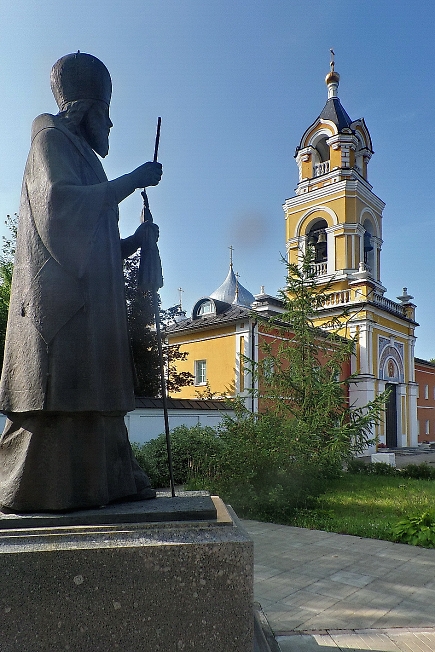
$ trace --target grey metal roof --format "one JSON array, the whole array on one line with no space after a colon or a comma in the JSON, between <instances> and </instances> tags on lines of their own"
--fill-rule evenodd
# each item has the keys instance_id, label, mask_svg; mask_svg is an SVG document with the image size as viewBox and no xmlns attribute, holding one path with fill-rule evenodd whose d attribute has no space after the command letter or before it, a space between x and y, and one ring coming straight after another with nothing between
<instances>
[{"instance_id":1,"label":"grey metal roof","mask_svg":"<svg viewBox=\"0 0 435 652\"><path fill-rule=\"evenodd\" d=\"M415 363L416 363L434 368L435 367L435 363L427 360L416 357L414 359Z\"/></svg>"},{"instance_id":2,"label":"grey metal roof","mask_svg":"<svg viewBox=\"0 0 435 652\"><path fill-rule=\"evenodd\" d=\"M339 132L345 128L351 128L352 122L353 122L343 107L338 97L334 97L328 99L325 106L320 114L320 118L331 121L337 126Z\"/></svg>"},{"instance_id":3,"label":"grey metal roof","mask_svg":"<svg viewBox=\"0 0 435 652\"><path fill-rule=\"evenodd\" d=\"M166 333L171 334L188 330L196 330L205 329L214 326L237 321L241 319L248 319L252 315L251 310L247 307L233 304L228 306L227 310L221 313L213 313L201 316L191 317L172 325L168 326L165 330Z\"/></svg>"},{"instance_id":4,"label":"grey metal roof","mask_svg":"<svg viewBox=\"0 0 435 652\"><path fill-rule=\"evenodd\" d=\"M195 399L179 399L167 398L168 409L184 409L207 410L232 410L233 408L228 401L221 399L209 399L205 400ZM163 401L161 398L135 397L135 409L163 409Z\"/></svg>"},{"instance_id":5,"label":"grey metal roof","mask_svg":"<svg viewBox=\"0 0 435 652\"><path fill-rule=\"evenodd\" d=\"M243 306L250 306L255 301L255 297L245 288L240 283L237 279L234 273L232 265L230 265L230 269L226 278L222 285L213 292L209 297L229 304L235 304Z\"/></svg>"}]
</instances>

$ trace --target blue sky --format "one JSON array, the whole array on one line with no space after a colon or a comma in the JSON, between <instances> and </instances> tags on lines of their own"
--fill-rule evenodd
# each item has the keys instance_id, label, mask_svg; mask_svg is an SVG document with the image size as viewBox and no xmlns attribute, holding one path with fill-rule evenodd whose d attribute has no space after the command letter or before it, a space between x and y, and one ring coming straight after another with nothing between
<instances>
[{"instance_id":1,"label":"blue sky","mask_svg":"<svg viewBox=\"0 0 435 652\"><path fill-rule=\"evenodd\" d=\"M111 149L103 164L111 179L152 158L156 119L162 115L160 158L165 171L160 187L148 191L152 213L161 230L160 248L165 278L162 299L165 307L178 302L178 287L183 287L183 305L189 311L196 300L219 287L228 270L230 244L234 247L234 265L242 284L255 294L262 284L270 295L283 285L285 269L279 258L285 250L282 203L294 193L298 175L293 152L307 126L318 116L326 100L325 76L329 68L329 47L336 51L336 69L341 75L339 97L352 119L364 117L371 134L375 153L369 165L369 178L375 193L386 202L381 274L389 298L395 299L405 285L415 298L419 327L416 353L421 357L435 357L434 327L435 223L434 143L435 65L434 43L435 3L429 0L412 3L402 0L309 0L94 0L67 2L60 0L0 0L0 218L18 210L21 180L28 149L31 120L42 112L57 112L48 82L51 66L60 56L78 50L95 54L109 67L113 82ZM121 204L121 233L128 236L140 222L141 198L138 192Z\"/></svg>"}]
</instances>

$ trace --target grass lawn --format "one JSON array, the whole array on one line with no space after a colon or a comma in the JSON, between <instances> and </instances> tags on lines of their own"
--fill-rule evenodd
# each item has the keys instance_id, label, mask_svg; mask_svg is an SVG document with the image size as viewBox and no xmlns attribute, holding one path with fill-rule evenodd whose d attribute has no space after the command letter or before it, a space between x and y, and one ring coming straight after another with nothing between
<instances>
[{"instance_id":1,"label":"grass lawn","mask_svg":"<svg viewBox=\"0 0 435 652\"><path fill-rule=\"evenodd\" d=\"M386 476L370 476L346 474L334 481L326 493L319 497L316 508L309 510L300 510L288 524L301 527L387 540L394 540L390 527L402 517L420 515L426 510L435 511L435 480L419 480Z\"/></svg>"}]
</instances>

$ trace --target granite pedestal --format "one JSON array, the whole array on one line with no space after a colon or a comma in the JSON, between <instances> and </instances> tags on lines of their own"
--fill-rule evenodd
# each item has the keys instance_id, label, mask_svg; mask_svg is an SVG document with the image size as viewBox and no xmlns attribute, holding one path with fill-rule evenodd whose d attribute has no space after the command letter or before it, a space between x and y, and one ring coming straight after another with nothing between
<instances>
[{"instance_id":1,"label":"granite pedestal","mask_svg":"<svg viewBox=\"0 0 435 652\"><path fill-rule=\"evenodd\" d=\"M29 517L0 514L0 553L0 648L2 652L112 652L178 652L252 652L253 638L252 593L253 575L253 544L234 516L217 497L183 496L181 500L160 496L154 501L107 508L107 519L103 510L95 510L97 523L93 523L90 511L84 512L86 522L62 525L62 516L33 515ZM174 500L181 502L179 514L192 520L178 520ZM166 501L169 520L162 520ZM115 511L117 515L115 524L109 521ZM78 518L76 513L65 517Z\"/></svg>"}]
</instances>

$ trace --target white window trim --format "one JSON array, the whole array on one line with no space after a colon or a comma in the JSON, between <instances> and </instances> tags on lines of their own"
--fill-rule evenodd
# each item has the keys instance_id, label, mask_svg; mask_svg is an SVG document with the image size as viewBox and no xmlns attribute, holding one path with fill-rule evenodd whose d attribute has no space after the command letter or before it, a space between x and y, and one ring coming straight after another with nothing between
<instances>
[{"instance_id":1,"label":"white window trim","mask_svg":"<svg viewBox=\"0 0 435 652\"><path fill-rule=\"evenodd\" d=\"M207 366L205 358L200 360L194 360L194 386L205 386L207 383ZM199 380L200 376L204 380Z\"/></svg>"}]
</instances>

